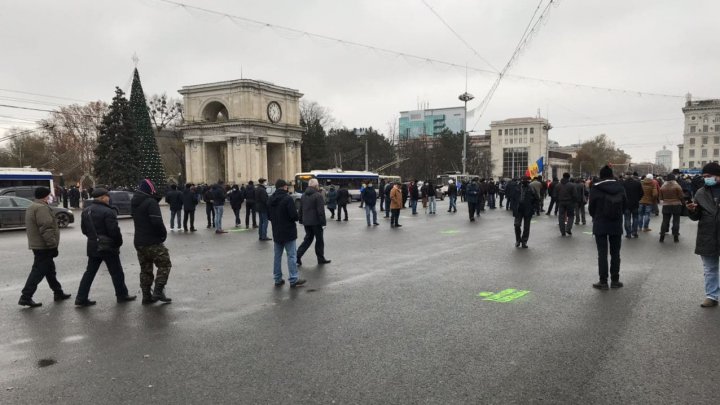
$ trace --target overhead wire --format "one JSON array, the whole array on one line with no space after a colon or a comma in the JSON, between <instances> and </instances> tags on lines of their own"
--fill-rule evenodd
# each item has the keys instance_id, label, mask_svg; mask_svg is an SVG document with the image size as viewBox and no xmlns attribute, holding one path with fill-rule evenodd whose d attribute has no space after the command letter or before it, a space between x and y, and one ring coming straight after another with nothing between
<instances>
[{"instance_id":1,"label":"overhead wire","mask_svg":"<svg viewBox=\"0 0 720 405\"><path fill-rule=\"evenodd\" d=\"M498 77L498 72L491 70L469 65L456 63L434 58L375 46L321 34L314 33L298 29L231 14L192 5L172 0L154 0L152 1L173 5L188 10L194 10L225 17L231 20L237 26L243 28L245 24L238 24L241 22L262 28L269 28L276 32L282 30L300 34L311 39L320 39L326 41L365 49L380 53L384 53L401 57L408 59L486 74ZM599 86L580 83L538 78L529 76L509 74L505 73L504 77L537 82L548 84L568 86L613 92L631 95L659 97L683 98L686 96L661 93ZM549 3L558 1L554 0Z\"/></svg>"}]
</instances>

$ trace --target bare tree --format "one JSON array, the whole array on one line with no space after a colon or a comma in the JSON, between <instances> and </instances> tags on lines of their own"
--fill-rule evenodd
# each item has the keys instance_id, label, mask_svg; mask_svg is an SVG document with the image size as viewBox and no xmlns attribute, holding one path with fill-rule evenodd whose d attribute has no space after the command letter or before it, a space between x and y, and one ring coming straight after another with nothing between
<instances>
[{"instance_id":1,"label":"bare tree","mask_svg":"<svg viewBox=\"0 0 720 405\"><path fill-rule=\"evenodd\" d=\"M178 99L169 98L164 94L151 96L148 101L148 108L151 120L157 141L160 154L167 173L173 174L180 173L178 181L182 182L186 172L185 151L182 134L177 127L183 121L183 103Z\"/></svg>"},{"instance_id":2,"label":"bare tree","mask_svg":"<svg viewBox=\"0 0 720 405\"><path fill-rule=\"evenodd\" d=\"M334 117L333 117L329 108L321 106L315 101L302 99L300 103L299 109L301 121L301 125L306 127L309 124L317 121L325 131L335 128L338 124Z\"/></svg>"}]
</instances>

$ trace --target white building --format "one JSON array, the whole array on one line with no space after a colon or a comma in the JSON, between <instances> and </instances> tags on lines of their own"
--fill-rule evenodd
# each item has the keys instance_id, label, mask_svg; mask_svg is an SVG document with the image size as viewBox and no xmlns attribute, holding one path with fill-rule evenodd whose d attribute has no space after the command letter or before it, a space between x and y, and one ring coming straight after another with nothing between
<instances>
[{"instance_id":1,"label":"white building","mask_svg":"<svg viewBox=\"0 0 720 405\"><path fill-rule=\"evenodd\" d=\"M679 146L680 169L701 169L707 162L720 160L720 99L710 99L693 101L689 93L686 103L682 110L685 117L683 144Z\"/></svg>"},{"instance_id":2,"label":"white building","mask_svg":"<svg viewBox=\"0 0 720 405\"><path fill-rule=\"evenodd\" d=\"M490 126L491 140L491 157L493 164L493 177L504 177L509 178L523 176L531 162L536 162L541 156L548 162L548 131L552 128L547 119L534 117L527 117L523 118L512 118L500 121L492 121Z\"/></svg>"},{"instance_id":3,"label":"white building","mask_svg":"<svg viewBox=\"0 0 720 405\"><path fill-rule=\"evenodd\" d=\"M672 151L668 150L663 145L663 149L656 152L655 157L656 173L670 172L672 169Z\"/></svg>"}]
</instances>

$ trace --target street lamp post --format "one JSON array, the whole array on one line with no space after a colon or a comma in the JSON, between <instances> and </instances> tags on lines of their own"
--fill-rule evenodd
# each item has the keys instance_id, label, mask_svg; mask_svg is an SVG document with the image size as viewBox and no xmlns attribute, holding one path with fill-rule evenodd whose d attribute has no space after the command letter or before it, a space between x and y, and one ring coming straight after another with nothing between
<instances>
[{"instance_id":1,"label":"street lamp post","mask_svg":"<svg viewBox=\"0 0 720 405\"><path fill-rule=\"evenodd\" d=\"M466 167L467 143L467 102L475 98L474 96L466 92L465 92L459 96L459 100L463 101L464 103L463 131L463 153L462 158L463 174L467 174Z\"/></svg>"}]
</instances>

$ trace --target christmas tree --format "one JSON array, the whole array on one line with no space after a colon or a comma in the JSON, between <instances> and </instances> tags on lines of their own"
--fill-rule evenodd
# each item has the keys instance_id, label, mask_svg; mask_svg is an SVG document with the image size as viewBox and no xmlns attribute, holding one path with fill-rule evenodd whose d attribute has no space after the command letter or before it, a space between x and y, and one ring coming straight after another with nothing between
<instances>
[{"instance_id":1,"label":"christmas tree","mask_svg":"<svg viewBox=\"0 0 720 405\"><path fill-rule=\"evenodd\" d=\"M138 145L140 165L140 176L151 180L155 185L158 194L163 195L166 188L166 176L161 157L159 153L157 144L151 122L150 115L140 80L137 68L135 68L130 97L130 108L138 141Z\"/></svg>"},{"instance_id":2,"label":"christmas tree","mask_svg":"<svg viewBox=\"0 0 720 405\"><path fill-rule=\"evenodd\" d=\"M135 186L139 179L139 155L137 147L137 140L133 123L131 119L130 106L121 89L116 87L115 96L109 108L109 112L104 116L100 128L100 133L97 139L97 145L95 149L94 173L100 184L106 184L112 187L120 187L131 188Z\"/></svg>"}]
</instances>

